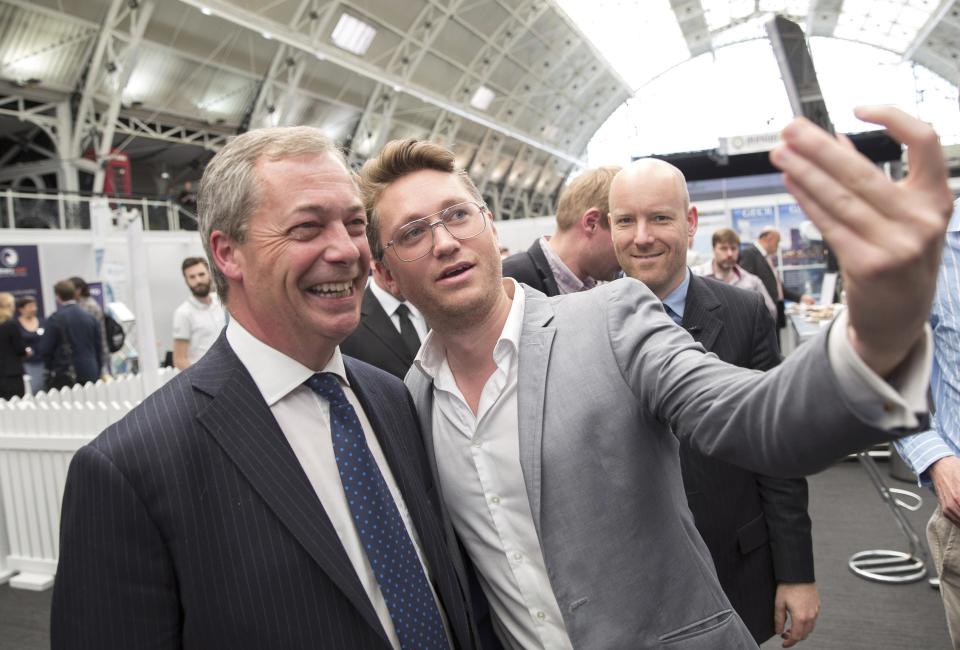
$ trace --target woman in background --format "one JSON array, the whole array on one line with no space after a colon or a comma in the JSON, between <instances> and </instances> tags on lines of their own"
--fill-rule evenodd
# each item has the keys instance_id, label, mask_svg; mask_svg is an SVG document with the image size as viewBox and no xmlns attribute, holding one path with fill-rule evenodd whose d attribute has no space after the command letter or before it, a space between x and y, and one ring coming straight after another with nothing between
<instances>
[{"instance_id":1,"label":"woman in background","mask_svg":"<svg viewBox=\"0 0 960 650\"><path fill-rule=\"evenodd\" d=\"M21 336L17 321L13 318L14 312L14 299L12 294L4 292L0 294L0 399L8 399L15 396L23 397L25 392L23 378L24 368L21 360L26 356L26 347Z\"/></svg>"},{"instance_id":2,"label":"woman in background","mask_svg":"<svg viewBox=\"0 0 960 650\"><path fill-rule=\"evenodd\" d=\"M28 351L28 356L23 362L26 372L30 379L30 387L31 393L35 394L45 389L44 380L44 363L37 353L40 339L45 331L37 315L38 311L36 299L32 296L28 295L16 299L17 320L21 335Z\"/></svg>"}]
</instances>

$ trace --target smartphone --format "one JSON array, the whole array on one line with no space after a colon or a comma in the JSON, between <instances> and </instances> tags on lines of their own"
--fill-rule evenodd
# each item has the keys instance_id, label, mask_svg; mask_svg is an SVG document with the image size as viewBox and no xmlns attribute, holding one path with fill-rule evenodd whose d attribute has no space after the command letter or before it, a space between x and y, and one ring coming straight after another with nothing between
<instances>
[{"instance_id":1,"label":"smartphone","mask_svg":"<svg viewBox=\"0 0 960 650\"><path fill-rule=\"evenodd\" d=\"M804 32L798 24L777 14L765 22L765 29L773 48L794 116L806 117L832 135L836 135L819 86L813 62Z\"/></svg>"}]
</instances>

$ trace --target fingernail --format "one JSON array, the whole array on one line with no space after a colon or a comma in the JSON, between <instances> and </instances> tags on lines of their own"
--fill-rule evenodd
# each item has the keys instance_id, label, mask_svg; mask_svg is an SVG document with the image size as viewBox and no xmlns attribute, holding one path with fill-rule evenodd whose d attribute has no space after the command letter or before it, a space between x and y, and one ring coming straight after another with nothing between
<instances>
[{"instance_id":1,"label":"fingernail","mask_svg":"<svg viewBox=\"0 0 960 650\"><path fill-rule=\"evenodd\" d=\"M790 161L791 157L787 146L780 144L771 151L771 159L775 164L782 165L787 163Z\"/></svg>"}]
</instances>

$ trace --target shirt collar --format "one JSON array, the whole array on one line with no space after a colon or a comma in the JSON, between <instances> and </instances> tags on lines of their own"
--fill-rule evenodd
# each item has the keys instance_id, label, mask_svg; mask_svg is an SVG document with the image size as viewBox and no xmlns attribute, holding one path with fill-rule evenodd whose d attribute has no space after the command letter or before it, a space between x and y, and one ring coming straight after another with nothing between
<instances>
[{"instance_id":1,"label":"shirt collar","mask_svg":"<svg viewBox=\"0 0 960 650\"><path fill-rule=\"evenodd\" d=\"M956 232L960 231L960 199L957 199L954 204L954 211L951 219L948 226L948 232Z\"/></svg>"},{"instance_id":2,"label":"shirt collar","mask_svg":"<svg viewBox=\"0 0 960 650\"><path fill-rule=\"evenodd\" d=\"M549 244L549 238L545 236L540 239L540 245L550 267L556 281L561 294L574 293L592 288L596 285L596 281L592 278L588 277L585 281L581 281L568 267L552 248Z\"/></svg>"},{"instance_id":3,"label":"shirt collar","mask_svg":"<svg viewBox=\"0 0 960 650\"><path fill-rule=\"evenodd\" d=\"M201 301L195 296L191 293L187 299L194 307L202 310L211 308L215 304L216 300L216 294L212 291L209 295L211 299L210 303L208 304Z\"/></svg>"},{"instance_id":4,"label":"shirt collar","mask_svg":"<svg viewBox=\"0 0 960 650\"><path fill-rule=\"evenodd\" d=\"M408 301L400 301L391 294L377 285L371 275L367 285L367 290L370 290L381 305L388 316L393 316L397 308L402 304L406 305L412 316L421 317L419 310Z\"/></svg>"},{"instance_id":5,"label":"shirt collar","mask_svg":"<svg viewBox=\"0 0 960 650\"><path fill-rule=\"evenodd\" d=\"M759 241L754 241L753 244L760 252L764 258L769 258L771 254L767 252L765 248L763 247Z\"/></svg>"},{"instance_id":6,"label":"shirt collar","mask_svg":"<svg viewBox=\"0 0 960 650\"><path fill-rule=\"evenodd\" d=\"M689 268L685 268L685 273L683 281L669 294L661 302L670 308L682 320L684 313L685 303L690 281L690 272Z\"/></svg>"},{"instance_id":7,"label":"shirt collar","mask_svg":"<svg viewBox=\"0 0 960 650\"><path fill-rule=\"evenodd\" d=\"M507 319L493 351L493 358L499 367L509 363L510 358L518 352L523 323L524 312L525 308L524 295L521 285L512 278L504 278L504 283L511 283L513 287L513 299ZM446 364L446 351L436 336L435 330L431 330L425 339L421 348L414 362L426 375L436 382Z\"/></svg>"},{"instance_id":8,"label":"shirt collar","mask_svg":"<svg viewBox=\"0 0 960 650\"><path fill-rule=\"evenodd\" d=\"M314 374L314 371L256 338L245 329L235 318L230 318L226 328L226 337L229 344L252 377L268 406L271 407L301 385ZM342 356L338 346L326 365L320 372L329 372L338 376L344 384L348 385Z\"/></svg>"}]
</instances>

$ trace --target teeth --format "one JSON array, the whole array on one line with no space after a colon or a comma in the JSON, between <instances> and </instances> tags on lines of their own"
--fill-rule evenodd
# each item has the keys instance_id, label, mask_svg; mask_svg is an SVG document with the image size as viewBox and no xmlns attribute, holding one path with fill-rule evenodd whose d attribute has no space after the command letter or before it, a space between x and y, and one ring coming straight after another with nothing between
<instances>
[{"instance_id":1,"label":"teeth","mask_svg":"<svg viewBox=\"0 0 960 650\"><path fill-rule=\"evenodd\" d=\"M309 289L310 292L318 295L336 297L343 297L352 295L353 291L353 284L348 281L340 282L322 283L314 286Z\"/></svg>"}]
</instances>

